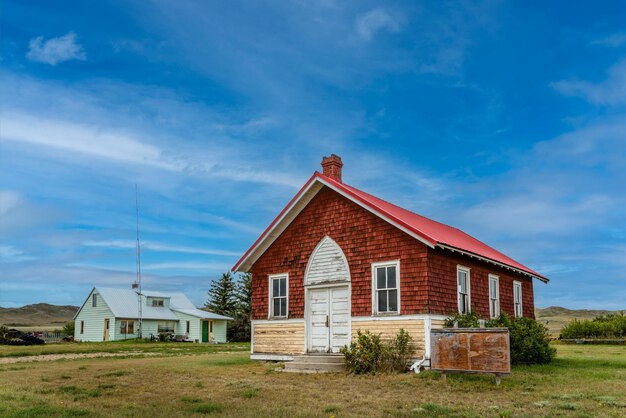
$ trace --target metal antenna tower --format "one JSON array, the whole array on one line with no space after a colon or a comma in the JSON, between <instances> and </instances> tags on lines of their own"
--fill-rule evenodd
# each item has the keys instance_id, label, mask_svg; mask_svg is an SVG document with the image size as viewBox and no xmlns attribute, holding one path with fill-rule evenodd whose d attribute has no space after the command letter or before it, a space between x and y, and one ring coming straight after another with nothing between
<instances>
[{"instance_id":1,"label":"metal antenna tower","mask_svg":"<svg viewBox=\"0 0 626 418\"><path fill-rule=\"evenodd\" d=\"M139 325L137 330L138 338L142 339L142 298L141 275L141 254L139 234L139 222L138 201L138 197L137 184L135 184L136 210L136 280L133 284L133 289L137 289L136 291L138 295L138 314L139 316L138 321Z\"/></svg>"}]
</instances>

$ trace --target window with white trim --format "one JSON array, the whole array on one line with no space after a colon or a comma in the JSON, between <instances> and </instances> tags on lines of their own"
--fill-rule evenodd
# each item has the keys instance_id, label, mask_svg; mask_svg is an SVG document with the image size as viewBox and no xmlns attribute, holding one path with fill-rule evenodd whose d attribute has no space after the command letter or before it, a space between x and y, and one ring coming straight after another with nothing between
<instances>
[{"instance_id":1,"label":"window with white trim","mask_svg":"<svg viewBox=\"0 0 626 418\"><path fill-rule=\"evenodd\" d=\"M399 261L391 261L393 262L373 263L372 265L374 294L373 295L373 312L377 314L386 314L399 313L400 309L400 285L399 281L400 266Z\"/></svg>"},{"instance_id":2,"label":"window with white trim","mask_svg":"<svg viewBox=\"0 0 626 418\"><path fill-rule=\"evenodd\" d=\"M80 334L83 334L84 332L84 321L80 321Z\"/></svg>"},{"instance_id":3,"label":"window with white trim","mask_svg":"<svg viewBox=\"0 0 626 418\"><path fill-rule=\"evenodd\" d=\"M288 274L281 275L274 275L270 276L270 317L275 318L286 318L288 315Z\"/></svg>"},{"instance_id":4,"label":"window with white trim","mask_svg":"<svg viewBox=\"0 0 626 418\"><path fill-rule=\"evenodd\" d=\"M97 294L93 294L92 297L92 307L97 307Z\"/></svg>"},{"instance_id":5,"label":"window with white trim","mask_svg":"<svg viewBox=\"0 0 626 418\"><path fill-rule=\"evenodd\" d=\"M490 274L488 279L489 281L489 296L490 318L497 318L500 314L500 309L499 286L499 277L495 275Z\"/></svg>"},{"instance_id":6,"label":"window with white trim","mask_svg":"<svg viewBox=\"0 0 626 418\"><path fill-rule=\"evenodd\" d=\"M523 316L522 297L522 286L521 282L515 281L513 283L513 291L514 311L514 315L517 319Z\"/></svg>"},{"instance_id":7,"label":"window with white trim","mask_svg":"<svg viewBox=\"0 0 626 418\"><path fill-rule=\"evenodd\" d=\"M462 266L457 266L457 278L458 300L458 309L460 314L466 314L470 312L470 269Z\"/></svg>"}]
</instances>

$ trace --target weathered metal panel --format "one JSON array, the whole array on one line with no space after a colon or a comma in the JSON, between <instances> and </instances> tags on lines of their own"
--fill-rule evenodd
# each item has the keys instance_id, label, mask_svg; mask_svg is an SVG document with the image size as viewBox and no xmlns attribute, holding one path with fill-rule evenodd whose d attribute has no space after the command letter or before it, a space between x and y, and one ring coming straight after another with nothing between
<instances>
[{"instance_id":1,"label":"weathered metal panel","mask_svg":"<svg viewBox=\"0 0 626 418\"><path fill-rule=\"evenodd\" d=\"M510 374L510 348L509 331L505 328L445 328L441 329L432 329L431 334L431 369L444 372L479 373Z\"/></svg>"}]
</instances>

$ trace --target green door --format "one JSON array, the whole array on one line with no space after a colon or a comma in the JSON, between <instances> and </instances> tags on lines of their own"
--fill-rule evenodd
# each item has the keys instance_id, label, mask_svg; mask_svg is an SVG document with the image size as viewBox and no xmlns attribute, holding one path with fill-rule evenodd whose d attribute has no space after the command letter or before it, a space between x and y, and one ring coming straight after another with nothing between
<instances>
[{"instance_id":1,"label":"green door","mask_svg":"<svg viewBox=\"0 0 626 418\"><path fill-rule=\"evenodd\" d=\"M202 342L208 342L209 340L209 330L208 321L202 321Z\"/></svg>"}]
</instances>

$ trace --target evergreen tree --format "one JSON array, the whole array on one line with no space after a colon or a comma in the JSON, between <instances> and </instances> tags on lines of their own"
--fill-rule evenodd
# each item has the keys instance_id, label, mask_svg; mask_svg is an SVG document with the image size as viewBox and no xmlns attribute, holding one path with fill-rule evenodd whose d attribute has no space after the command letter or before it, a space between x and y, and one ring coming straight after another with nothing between
<instances>
[{"instance_id":1,"label":"evergreen tree","mask_svg":"<svg viewBox=\"0 0 626 418\"><path fill-rule=\"evenodd\" d=\"M230 271L222 274L221 278L213 281L208 292L208 299L204 306L205 310L218 314L232 317L235 315L237 308L237 302L235 292L235 285L233 277Z\"/></svg>"},{"instance_id":2,"label":"evergreen tree","mask_svg":"<svg viewBox=\"0 0 626 418\"><path fill-rule=\"evenodd\" d=\"M250 323L251 315L252 287L252 276L249 272L245 274L240 274L237 283L235 292L237 300L237 305L234 320L229 322L228 331L228 337L229 341L245 342L250 341L251 333L251 327Z\"/></svg>"}]
</instances>

